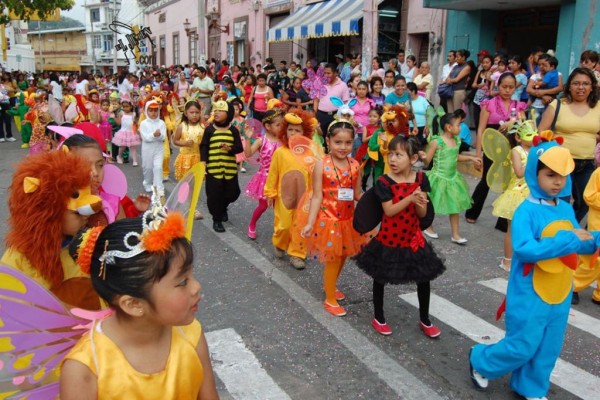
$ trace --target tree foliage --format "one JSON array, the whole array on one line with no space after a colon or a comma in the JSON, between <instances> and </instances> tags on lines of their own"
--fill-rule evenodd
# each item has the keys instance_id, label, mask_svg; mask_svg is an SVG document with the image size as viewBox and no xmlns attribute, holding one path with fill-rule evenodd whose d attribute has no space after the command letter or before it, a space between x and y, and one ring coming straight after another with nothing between
<instances>
[{"instance_id":1,"label":"tree foliage","mask_svg":"<svg viewBox=\"0 0 600 400\"><path fill-rule=\"evenodd\" d=\"M0 15L0 23L6 23L10 21L6 11L14 12L19 18L19 19L29 21L29 19L33 17L35 13L42 19L46 17L51 16L56 8L60 8L62 10L70 10L75 4L75 0L0 0L0 6L2 11L2 15Z\"/></svg>"}]
</instances>

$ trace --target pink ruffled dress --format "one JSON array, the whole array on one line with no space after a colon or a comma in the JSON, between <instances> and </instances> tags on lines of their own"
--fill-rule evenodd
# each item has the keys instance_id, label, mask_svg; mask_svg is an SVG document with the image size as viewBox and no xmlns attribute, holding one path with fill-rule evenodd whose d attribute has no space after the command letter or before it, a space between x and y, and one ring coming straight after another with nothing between
<instances>
[{"instance_id":1,"label":"pink ruffled dress","mask_svg":"<svg viewBox=\"0 0 600 400\"><path fill-rule=\"evenodd\" d=\"M100 112L101 120L99 126L99 128L105 140L110 142L112 139L112 127L109 121L108 120L110 116L110 111L102 111Z\"/></svg>"},{"instance_id":2,"label":"pink ruffled dress","mask_svg":"<svg viewBox=\"0 0 600 400\"><path fill-rule=\"evenodd\" d=\"M260 156L260 166L258 171L249 181L245 190L246 195L258 200L265 199L264 192L264 188L272 159L272 157L276 149L281 145L279 141L271 142L265 135L262 139L263 142L259 152Z\"/></svg>"},{"instance_id":3,"label":"pink ruffled dress","mask_svg":"<svg viewBox=\"0 0 600 400\"><path fill-rule=\"evenodd\" d=\"M123 114L121 118L121 128L115 135L112 141L115 145L127 147L136 146L141 143L140 136L134 131L133 114Z\"/></svg>"}]
</instances>

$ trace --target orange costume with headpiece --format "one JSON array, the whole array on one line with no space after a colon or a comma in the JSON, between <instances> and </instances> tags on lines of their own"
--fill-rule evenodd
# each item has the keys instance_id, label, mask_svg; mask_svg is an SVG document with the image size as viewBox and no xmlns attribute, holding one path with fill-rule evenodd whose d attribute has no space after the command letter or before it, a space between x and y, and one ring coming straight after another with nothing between
<instances>
[{"instance_id":1,"label":"orange costume with headpiece","mask_svg":"<svg viewBox=\"0 0 600 400\"><path fill-rule=\"evenodd\" d=\"M281 131L277 134L282 144L274 153L264 189L264 196L274 203L274 231L272 240L273 244L277 249L285 251L291 256L305 259L307 254L304 239L292 228L298 206L301 204L301 198L310 187L310 178L307 166L302 164L292 152L287 134L288 125L302 125L302 136L308 139L312 138L313 130L312 119L314 115L308 111L297 110L292 113L286 113Z\"/></svg>"},{"instance_id":2,"label":"orange costume with headpiece","mask_svg":"<svg viewBox=\"0 0 600 400\"><path fill-rule=\"evenodd\" d=\"M10 229L6 237L7 250L2 257L1 262L25 273L50 290L65 303L88 309L98 309L100 305L98 297L92 287L89 277L75 263L63 246L66 238L63 229L67 213L75 213L89 216L101 208L101 199L91 194L91 175L88 163L77 156L61 151L53 151L28 157L18 165L11 184L8 202L10 214L9 223Z\"/></svg>"}]
</instances>

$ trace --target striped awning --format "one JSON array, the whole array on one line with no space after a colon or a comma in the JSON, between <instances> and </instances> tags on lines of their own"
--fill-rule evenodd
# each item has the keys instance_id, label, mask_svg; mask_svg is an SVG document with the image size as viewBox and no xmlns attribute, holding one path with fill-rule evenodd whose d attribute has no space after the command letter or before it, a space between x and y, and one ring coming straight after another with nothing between
<instances>
[{"instance_id":1,"label":"striped awning","mask_svg":"<svg viewBox=\"0 0 600 400\"><path fill-rule=\"evenodd\" d=\"M330 0L324 2L303 6L284 20L267 31L267 42L288 41L312 38L359 35L359 19L363 17L364 0Z\"/></svg>"}]
</instances>

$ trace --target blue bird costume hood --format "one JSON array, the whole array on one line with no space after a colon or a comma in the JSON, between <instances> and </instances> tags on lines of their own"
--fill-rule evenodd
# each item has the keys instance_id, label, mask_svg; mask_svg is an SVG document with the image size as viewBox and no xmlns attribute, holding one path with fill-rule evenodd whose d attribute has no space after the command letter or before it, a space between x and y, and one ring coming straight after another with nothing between
<instances>
[{"instance_id":1,"label":"blue bird costume hood","mask_svg":"<svg viewBox=\"0 0 600 400\"><path fill-rule=\"evenodd\" d=\"M524 176L532 197L540 199L549 200L556 197L560 198L570 196L571 194L571 179L570 174L574 169L575 165L569 150L561 146L563 142L563 137L553 137L552 131L544 131L534 138L533 145L529 152ZM540 188L537 177L537 170L540 160L549 168L562 176L566 176L567 180L562 191L555 197L551 196Z\"/></svg>"}]
</instances>

